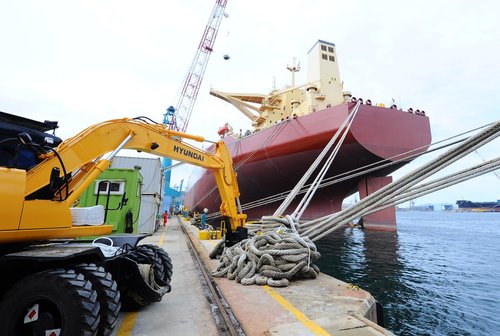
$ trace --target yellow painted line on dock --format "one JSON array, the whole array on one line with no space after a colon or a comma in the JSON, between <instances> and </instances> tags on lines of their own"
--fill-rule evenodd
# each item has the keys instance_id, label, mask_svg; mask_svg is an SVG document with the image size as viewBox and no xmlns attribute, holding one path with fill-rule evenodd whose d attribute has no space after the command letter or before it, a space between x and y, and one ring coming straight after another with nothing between
<instances>
[{"instance_id":1,"label":"yellow painted line on dock","mask_svg":"<svg viewBox=\"0 0 500 336\"><path fill-rule=\"evenodd\" d=\"M279 303L287 310L293 314L297 319L300 322L306 327L314 334L324 336L330 335L329 333L309 318L296 308L282 296L275 291L269 286L266 285L261 287L265 290L264 291Z\"/></svg>"},{"instance_id":2,"label":"yellow painted line on dock","mask_svg":"<svg viewBox=\"0 0 500 336\"><path fill-rule=\"evenodd\" d=\"M137 312L129 312L131 313L126 313L123 320L117 333L118 336L130 336L134 327L138 314Z\"/></svg>"},{"instance_id":3,"label":"yellow painted line on dock","mask_svg":"<svg viewBox=\"0 0 500 336\"><path fill-rule=\"evenodd\" d=\"M164 240L165 232L163 232L160 237L159 241L158 242L158 246L161 247L162 247Z\"/></svg>"},{"instance_id":4,"label":"yellow painted line on dock","mask_svg":"<svg viewBox=\"0 0 500 336\"><path fill-rule=\"evenodd\" d=\"M138 316L138 312L129 312L125 313L124 318L117 333L117 336L130 336L131 334ZM165 232L163 232L160 237L158 242L158 246L161 248L164 242ZM166 232L166 227L165 230Z\"/></svg>"}]
</instances>

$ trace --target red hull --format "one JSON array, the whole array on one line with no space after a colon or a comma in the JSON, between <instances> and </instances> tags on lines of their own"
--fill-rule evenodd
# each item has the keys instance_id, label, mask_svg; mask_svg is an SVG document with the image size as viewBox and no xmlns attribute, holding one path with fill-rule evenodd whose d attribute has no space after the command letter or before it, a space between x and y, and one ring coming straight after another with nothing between
<instances>
[{"instance_id":1,"label":"red hull","mask_svg":"<svg viewBox=\"0 0 500 336\"><path fill-rule=\"evenodd\" d=\"M243 205L253 201L290 190L304 174L347 116L348 110L353 108L354 103L346 103L294 119L290 119L241 139L226 136L225 141L233 157L233 162L236 168L241 196L240 200ZM423 116L387 108L362 104L354 122L337 156L327 174L326 178L346 172L417 149L413 154L425 151L431 142L429 119ZM365 178L386 176L410 161L408 160L371 173L327 186L319 189L310 205L302 217L303 220L316 218L339 211L343 200L358 190L358 184ZM214 189L215 183L211 173L205 171L202 176L187 193L184 202L192 211L198 211L207 207L211 213L218 211L220 203L218 192ZM263 215L271 215L281 202L276 202L244 211L250 219L258 219ZM291 212L295 208L293 203L287 212Z\"/></svg>"}]
</instances>

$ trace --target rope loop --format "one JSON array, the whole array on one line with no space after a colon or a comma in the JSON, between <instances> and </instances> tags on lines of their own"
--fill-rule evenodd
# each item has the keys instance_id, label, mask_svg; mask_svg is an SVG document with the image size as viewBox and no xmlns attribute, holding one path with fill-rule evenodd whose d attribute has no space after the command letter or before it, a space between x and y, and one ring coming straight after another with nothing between
<instances>
[{"instance_id":1,"label":"rope loop","mask_svg":"<svg viewBox=\"0 0 500 336\"><path fill-rule=\"evenodd\" d=\"M314 263L320 256L315 245L309 238L300 236L298 232L298 224L289 216L283 217L263 217L260 222L251 224L249 228L249 238L238 243L231 247L225 249L220 259L220 264L212 274L216 277L226 277L244 285L265 285L277 287L287 287L292 279L315 279L319 273L319 269Z\"/></svg>"}]
</instances>

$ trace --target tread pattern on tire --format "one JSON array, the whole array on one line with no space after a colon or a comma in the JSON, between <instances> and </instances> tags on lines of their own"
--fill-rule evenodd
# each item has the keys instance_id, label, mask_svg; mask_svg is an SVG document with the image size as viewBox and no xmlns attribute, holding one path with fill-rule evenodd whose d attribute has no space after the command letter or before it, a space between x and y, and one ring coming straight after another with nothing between
<instances>
[{"instance_id":1,"label":"tread pattern on tire","mask_svg":"<svg viewBox=\"0 0 500 336\"><path fill-rule=\"evenodd\" d=\"M135 260L139 263L147 263L152 264L155 276L155 280L159 280L162 281L165 276L164 271L164 266L162 261L160 257L153 248L149 247L153 245L138 245L133 253Z\"/></svg>"},{"instance_id":2,"label":"tread pattern on tire","mask_svg":"<svg viewBox=\"0 0 500 336\"><path fill-rule=\"evenodd\" d=\"M137 246L133 252L128 257L139 263L147 263L153 265L153 268L155 276L155 281L158 285L167 287L170 292L170 285L173 269L171 260L166 251L155 245L146 244ZM133 291L127 288L122 288L122 298L121 296L122 308L126 311L135 311L151 303L143 299L140 294Z\"/></svg>"},{"instance_id":3,"label":"tread pattern on tire","mask_svg":"<svg viewBox=\"0 0 500 336\"><path fill-rule=\"evenodd\" d=\"M160 259L162 266L162 272L158 274L159 278L163 285L169 285L171 281L173 272L173 267L171 259L168 254L164 249L159 247L155 245L147 244L137 246L137 250Z\"/></svg>"},{"instance_id":4,"label":"tread pattern on tire","mask_svg":"<svg viewBox=\"0 0 500 336\"><path fill-rule=\"evenodd\" d=\"M55 269L33 274L26 277L17 282L5 295L0 305L0 324L6 333L10 336L8 328L9 324L15 323L17 311L16 307L25 304L22 302L31 296L35 299L40 295L40 291L46 290L46 295L52 291L56 291L64 295L63 305L70 306L72 312L62 308L60 314L69 314L65 319L69 326L67 330L62 330L62 334L69 335L93 336L96 334L100 320L99 312L100 305L97 299L97 293L93 288L91 282L86 279L82 274L77 273L73 270L59 269ZM59 303L55 298L50 298Z\"/></svg>"},{"instance_id":5,"label":"tread pattern on tire","mask_svg":"<svg viewBox=\"0 0 500 336\"><path fill-rule=\"evenodd\" d=\"M98 329L98 336L107 336L111 334L116 325L119 313L121 308L120 295L118 288L117 282L113 280L112 275L106 271L104 267L93 264L80 264L75 267L76 272L83 274L85 278L89 280L97 292L98 300L100 304L100 323Z\"/></svg>"}]
</instances>

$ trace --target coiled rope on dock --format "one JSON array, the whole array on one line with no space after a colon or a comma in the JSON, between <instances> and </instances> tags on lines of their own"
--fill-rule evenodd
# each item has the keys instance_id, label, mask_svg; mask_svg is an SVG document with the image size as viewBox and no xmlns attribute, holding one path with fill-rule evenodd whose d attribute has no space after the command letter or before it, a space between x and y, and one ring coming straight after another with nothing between
<instances>
[{"instance_id":1,"label":"coiled rope on dock","mask_svg":"<svg viewBox=\"0 0 500 336\"><path fill-rule=\"evenodd\" d=\"M243 240L237 244L225 249L217 269L211 274L216 277L226 277L244 285L267 285L275 287L284 287L289 285L290 280L316 278L319 274L319 268L314 263L319 259L320 255L314 243L308 237L302 237L294 230L289 218L279 218L265 217L261 223L248 226L250 230L250 238Z\"/></svg>"}]
</instances>

